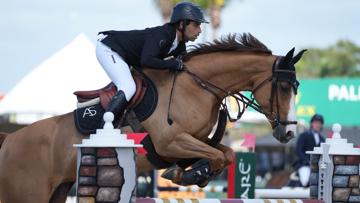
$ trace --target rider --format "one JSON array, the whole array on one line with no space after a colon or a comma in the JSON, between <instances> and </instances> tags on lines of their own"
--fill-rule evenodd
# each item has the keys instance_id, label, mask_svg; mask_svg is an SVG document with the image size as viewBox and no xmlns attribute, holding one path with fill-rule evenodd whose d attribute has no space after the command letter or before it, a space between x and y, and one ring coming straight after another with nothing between
<instances>
[{"instance_id":1,"label":"rider","mask_svg":"<svg viewBox=\"0 0 360 203\"><path fill-rule=\"evenodd\" d=\"M310 130L306 131L299 135L296 146L296 154L298 158L299 159L295 162L294 167L297 171L301 185L305 187L309 185L310 169L310 155L305 152L310 151L311 151L316 147L320 146L321 143L325 141L324 137L320 134L323 128L324 122L324 117L320 114L314 114L311 119L310 122Z\"/></svg>"},{"instance_id":2,"label":"rider","mask_svg":"<svg viewBox=\"0 0 360 203\"><path fill-rule=\"evenodd\" d=\"M96 55L98 60L105 71L117 88L118 91L111 101L107 109L116 116L123 112L128 103L136 91L136 86L131 74L129 66L140 67L145 67L157 69L168 69L178 71L183 70L183 63L179 55L183 54L186 50L185 42L194 41L201 32L201 23L208 23L205 19L200 7L190 2L183 2L176 4L173 10L170 22L163 25L142 30L122 31L115 31L113 30L100 32L96 48ZM173 58L166 60L169 56L175 56Z\"/></svg>"}]
</instances>

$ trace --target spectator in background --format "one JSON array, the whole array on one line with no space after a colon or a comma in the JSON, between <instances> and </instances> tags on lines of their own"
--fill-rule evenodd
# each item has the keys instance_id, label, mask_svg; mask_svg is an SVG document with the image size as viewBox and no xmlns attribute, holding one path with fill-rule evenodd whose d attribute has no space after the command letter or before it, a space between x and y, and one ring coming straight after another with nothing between
<instances>
[{"instance_id":1,"label":"spectator in background","mask_svg":"<svg viewBox=\"0 0 360 203\"><path fill-rule=\"evenodd\" d=\"M314 147L320 146L320 143L324 142L325 140L321 134L324 124L324 120L323 116L319 114L312 115L310 122L310 129L300 134L297 141L296 148L296 154L298 158L294 165L294 168L297 172L301 186L307 187L309 185L310 171L310 155L305 153L308 151L313 151Z\"/></svg>"}]
</instances>

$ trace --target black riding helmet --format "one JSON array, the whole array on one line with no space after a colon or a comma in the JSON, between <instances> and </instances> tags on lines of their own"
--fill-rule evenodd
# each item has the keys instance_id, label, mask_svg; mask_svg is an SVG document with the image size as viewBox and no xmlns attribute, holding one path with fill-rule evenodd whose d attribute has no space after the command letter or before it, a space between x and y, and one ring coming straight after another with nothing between
<instances>
[{"instance_id":1,"label":"black riding helmet","mask_svg":"<svg viewBox=\"0 0 360 203\"><path fill-rule=\"evenodd\" d=\"M324 124L324 120L323 116L319 114L314 114L316 115L313 115L310 121L311 124L313 121L319 121L323 124Z\"/></svg>"},{"instance_id":2,"label":"black riding helmet","mask_svg":"<svg viewBox=\"0 0 360 203\"><path fill-rule=\"evenodd\" d=\"M194 21L200 23L209 23L209 22L205 20L204 15L200 7L192 3L188 2L183 2L176 4L173 10L170 21L171 24L174 24L180 21L185 20L189 20Z\"/></svg>"}]
</instances>

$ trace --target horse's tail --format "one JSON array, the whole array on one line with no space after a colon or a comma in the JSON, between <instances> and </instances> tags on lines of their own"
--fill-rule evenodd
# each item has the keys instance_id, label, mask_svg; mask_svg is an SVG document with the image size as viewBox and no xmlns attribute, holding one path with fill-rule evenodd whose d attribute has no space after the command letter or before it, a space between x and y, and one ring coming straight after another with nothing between
<instances>
[{"instance_id":1,"label":"horse's tail","mask_svg":"<svg viewBox=\"0 0 360 203\"><path fill-rule=\"evenodd\" d=\"M0 132L0 148L1 146L8 134L9 133Z\"/></svg>"}]
</instances>

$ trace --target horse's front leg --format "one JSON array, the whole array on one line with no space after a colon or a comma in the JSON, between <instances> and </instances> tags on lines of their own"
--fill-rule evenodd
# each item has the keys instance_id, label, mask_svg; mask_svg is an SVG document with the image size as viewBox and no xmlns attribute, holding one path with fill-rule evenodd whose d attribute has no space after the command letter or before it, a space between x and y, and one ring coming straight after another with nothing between
<instances>
[{"instance_id":1,"label":"horse's front leg","mask_svg":"<svg viewBox=\"0 0 360 203\"><path fill-rule=\"evenodd\" d=\"M213 171L207 174L206 172L204 173L204 169L206 168L208 164L206 159L202 159L192 165L192 169L185 172L183 176L183 179L186 179L186 175L187 177L192 177L200 174L204 174L198 177L199 181L196 182L197 185L201 187L205 187L211 179L215 177L221 173L226 167L232 163L234 156L234 152L231 148L221 144L217 144L216 148L223 152L225 158L224 163L224 167L216 171Z\"/></svg>"},{"instance_id":2,"label":"horse's front leg","mask_svg":"<svg viewBox=\"0 0 360 203\"><path fill-rule=\"evenodd\" d=\"M225 159L224 165L225 167L231 164L233 160L234 155L234 151L230 147L220 144L219 144L215 147L218 149L223 152Z\"/></svg>"},{"instance_id":3,"label":"horse's front leg","mask_svg":"<svg viewBox=\"0 0 360 203\"><path fill-rule=\"evenodd\" d=\"M210 171L216 171L221 170L224 166L225 162L225 158L224 153L220 150L213 147L197 139L191 135L187 133L180 133L174 136L168 136L172 138L160 139L162 138L153 138L154 144L156 150L159 155L164 157L177 159L200 158L209 160L210 164Z\"/></svg>"},{"instance_id":4,"label":"horse's front leg","mask_svg":"<svg viewBox=\"0 0 360 203\"><path fill-rule=\"evenodd\" d=\"M155 169L155 168L152 164L147 158L146 155L142 154L137 154L136 157L136 168L138 173L147 172L149 172Z\"/></svg>"},{"instance_id":5,"label":"horse's front leg","mask_svg":"<svg viewBox=\"0 0 360 203\"><path fill-rule=\"evenodd\" d=\"M168 137L162 139L156 138L154 140L154 145L156 150L159 155L165 158L178 159L185 159L198 158L202 160L208 160L207 163L202 163L197 167L191 171L187 172L175 165L167 169L161 176L168 179L177 184L182 185L189 185L196 184L202 187L206 185L211 174L215 174L222 170L225 166L225 158L224 153L220 150L213 147L195 138L191 135L187 133L180 133L174 136L171 136L171 139Z\"/></svg>"}]
</instances>

